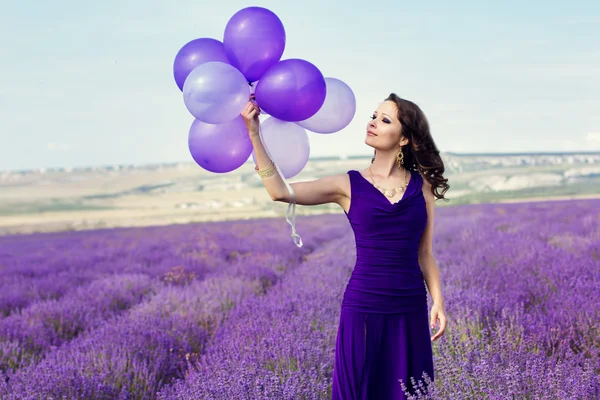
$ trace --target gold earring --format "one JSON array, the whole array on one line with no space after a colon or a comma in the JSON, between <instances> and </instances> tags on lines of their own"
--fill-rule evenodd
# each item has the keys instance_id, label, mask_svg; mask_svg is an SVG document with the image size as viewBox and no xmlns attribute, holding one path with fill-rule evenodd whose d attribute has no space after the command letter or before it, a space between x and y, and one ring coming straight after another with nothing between
<instances>
[{"instance_id":1,"label":"gold earring","mask_svg":"<svg viewBox=\"0 0 600 400\"><path fill-rule=\"evenodd\" d=\"M401 167L404 163L404 156L401 148L396 155L396 163L399 169L401 168Z\"/></svg>"}]
</instances>

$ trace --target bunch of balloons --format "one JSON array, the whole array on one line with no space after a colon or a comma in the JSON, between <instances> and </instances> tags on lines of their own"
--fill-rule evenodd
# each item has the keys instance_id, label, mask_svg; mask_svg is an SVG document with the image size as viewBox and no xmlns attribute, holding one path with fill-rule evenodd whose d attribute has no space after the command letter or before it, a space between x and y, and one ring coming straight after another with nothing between
<instances>
[{"instance_id":1,"label":"bunch of balloons","mask_svg":"<svg viewBox=\"0 0 600 400\"><path fill-rule=\"evenodd\" d=\"M354 117L356 106L355 96L348 85L336 78L325 77L315 65L303 59L291 59L281 60L286 42L286 35L282 22L272 11L261 7L247 7L235 13L227 23L222 42L211 38L199 38L186 43L176 55L173 67L174 78L183 95L185 105L194 118L188 137L188 144L191 155L199 166L211 172L221 173L233 171L245 163L254 152L244 121L240 115L249 100L250 94L254 92L256 102L269 117L260 126L263 144L284 177L289 178L298 174L307 163L310 151L307 130L323 134L336 132L347 126Z\"/></svg>"}]
</instances>

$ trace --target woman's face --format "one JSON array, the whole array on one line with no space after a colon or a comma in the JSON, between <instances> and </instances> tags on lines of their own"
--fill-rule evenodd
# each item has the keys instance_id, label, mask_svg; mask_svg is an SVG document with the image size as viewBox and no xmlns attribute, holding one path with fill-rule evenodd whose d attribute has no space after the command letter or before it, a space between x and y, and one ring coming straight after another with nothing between
<instances>
[{"instance_id":1,"label":"woman's face","mask_svg":"<svg viewBox=\"0 0 600 400\"><path fill-rule=\"evenodd\" d=\"M392 101L384 101L373 114L372 118L367 125L367 135L365 141L366 144L378 150L388 150L397 148L409 142L401 136L402 127L398 117L398 112L396 104Z\"/></svg>"}]
</instances>

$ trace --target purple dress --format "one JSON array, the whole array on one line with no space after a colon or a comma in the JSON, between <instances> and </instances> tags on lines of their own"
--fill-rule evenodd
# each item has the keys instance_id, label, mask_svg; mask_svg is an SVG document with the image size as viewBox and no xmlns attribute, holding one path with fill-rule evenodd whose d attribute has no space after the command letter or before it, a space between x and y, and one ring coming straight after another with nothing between
<instances>
[{"instance_id":1,"label":"purple dress","mask_svg":"<svg viewBox=\"0 0 600 400\"><path fill-rule=\"evenodd\" d=\"M420 381L424 372L433 380L433 361L428 320L427 291L418 260L419 243L427 222L427 212L422 189L423 181L419 172L411 171L410 180L401 200L393 204L358 171L350 170L349 174L351 189L351 204L347 216L354 232L356 247L356 263L344 293L336 342L332 395L332 400L388 400L405 399L399 379L412 391L411 376Z\"/></svg>"}]
</instances>

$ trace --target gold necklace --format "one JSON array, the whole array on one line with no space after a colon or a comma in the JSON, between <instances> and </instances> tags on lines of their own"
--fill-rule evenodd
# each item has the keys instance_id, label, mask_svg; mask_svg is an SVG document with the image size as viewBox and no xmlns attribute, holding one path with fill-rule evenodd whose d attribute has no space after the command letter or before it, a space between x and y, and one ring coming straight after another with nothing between
<instances>
[{"instance_id":1,"label":"gold necklace","mask_svg":"<svg viewBox=\"0 0 600 400\"><path fill-rule=\"evenodd\" d=\"M371 179L373 182L374 187L381 191L383 194L389 198L393 197L398 193L402 192L407 186L407 171L408 170L404 169L404 186L403 186L396 188L389 189L381 187L376 184L372 173L371 166L369 166L369 171Z\"/></svg>"}]
</instances>

